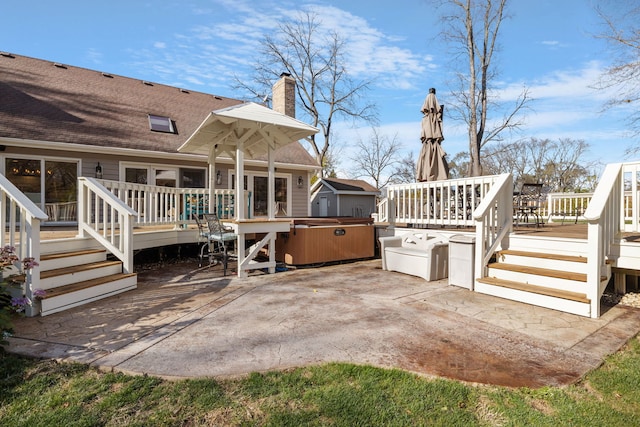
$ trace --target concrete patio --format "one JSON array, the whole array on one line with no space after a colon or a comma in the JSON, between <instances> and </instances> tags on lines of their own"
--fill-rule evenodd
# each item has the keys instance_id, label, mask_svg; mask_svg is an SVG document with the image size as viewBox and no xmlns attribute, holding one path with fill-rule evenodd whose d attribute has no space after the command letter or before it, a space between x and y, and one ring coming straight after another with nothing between
<instances>
[{"instance_id":1,"label":"concrete patio","mask_svg":"<svg viewBox=\"0 0 640 427\"><path fill-rule=\"evenodd\" d=\"M640 331L640 310L623 306L605 307L601 318L591 319L475 293L448 284L447 280L428 282L415 277L381 270L380 259L324 267L293 270L272 275L260 274L242 280L232 276L222 277L220 266L198 268L196 261L166 264L159 268L140 272L137 290L46 317L20 318L15 323L16 334L10 341L9 351L30 356L88 363L103 369L173 378L196 377L232 377L256 371L274 370L335 361L398 368L428 376L434 375L466 381L511 386L538 386L571 384L602 363L604 357L616 351Z\"/></svg>"}]
</instances>

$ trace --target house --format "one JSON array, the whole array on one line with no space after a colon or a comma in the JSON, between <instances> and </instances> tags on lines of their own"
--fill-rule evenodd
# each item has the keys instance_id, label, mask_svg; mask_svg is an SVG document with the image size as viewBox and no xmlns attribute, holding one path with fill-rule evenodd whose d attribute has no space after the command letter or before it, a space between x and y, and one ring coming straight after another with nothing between
<instances>
[{"instance_id":1,"label":"house","mask_svg":"<svg viewBox=\"0 0 640 427\"><path fill-rule=\"evenodd\" d=\"M214 177L210 177L206 156L177 152L179 148L212 111L243 104L242 100L229 98L68 65L0 52L0 170L11 182L48 215L45 225L76 223L77 178L83 176L115 181L178 188L204 188L214 180L217 188L233 188L234 163L231 157L217 157ZM298 141L276 150L274 154L276 197L279 216L309 216L309 178L318 168L318 164ZM244 172L245 188L248 193L248 216L257 217L267 215L267 160L265 156L246 159ZM296 89L283 77L274 87L274 110L294 114L295 95L286 92Z\"/></svg>"},{"instance_id":2,"label":"house","mask_svg":"<svg viewBox=\"0 0 640 427\"><path fill-rule=\"evenodd\" d=\"M370 217L373 213L377 212L377 199L380 195L380 191L376 188L363 180L356 180L333 178L322 178L314 183L311 188L311 215L315 217L333 217L337 216L364 217Z\"/></svg>"},{"instance_id":3,"label":"house","mask_svg":"<svg viewBox=\"0 0 640 427\"><path fill-rule=\"evenodd\" d=\"M274 86L274 111L256 104L0 52L0 220L6 231L0 234L0 245L16 246L20 257L34 257L41 265L25 273L25 295L31 299L36 289L47 293L27 314L50 314L137 287L132 253L146 248L193 243L198 236L189 222L191 214L207 208L231 219L238 237L238 276L250 269L276 270L273 258L276 235L290 230L291 217L311 215L309 177L320 167L297 141L318 130L291 118L292 82L285 74ZM475 255L449 264L474 271L470 290L593 318L601 316L601 296L611 281L616 291L624 293L629 277L637 289L640 260L640 182L630 177L640 176L640 162L608 164L595 191L586 204L580 204L583 232L575 235L548 236L541 233L518 234L513 225L513 180L510 174L392 185L377 206L379 232L394 235L437 227L443 236L465 233L475 236ZM367 209L337 196L367 196L374 199L375 189L344 180L326 179L313 187L319 215L370 216L377 207ZM77 235L70 239L41 240L41 225L77 224ZM577 195L564 195L562 211L576 211ZM255 260L268 245L269 261ZM245 236L251 235L256 243L245 249ZM133 232L148 225L158 226L153 231ZM558 211L549 200L548 215Z\"/></svg>"},{"instance_id":4,"label":"house","mask_svg":"<svg viewBox=\"0 0 640 427\"><path fill-rule=\"evenodd\" d=\"M257 104L53 62L0 52L0 205L0 219L8 233L0 233L0 245L16 246L20 257L33 257L41 265L26 273L23 294L32 299L35 288L47 293L28 315L49 314L135 288L137 282L133 264L134 253L147 248L196 243L199 234L193 228L192 214L213 211L227 220L251 218L251 222L235 221L238 250L244 257L238 264L238 275L246 275L249 269L276 270L272 250L268 262L252 262L264 247L274 247L276 231L288 230L288 220L277 220L276 216L309 216L309 179L320 167L298 141L318 130L294 119L295 83L285 74L273 85L273 110ZM59 225L77 226L76 237L42 241L41 226L52 228ZM245 237L258 241L259 246L244 249ZM141 230L144 226L155 226L152 231ZM233 187L244 187L241 194Z\"/></svg>"}]
</instances>

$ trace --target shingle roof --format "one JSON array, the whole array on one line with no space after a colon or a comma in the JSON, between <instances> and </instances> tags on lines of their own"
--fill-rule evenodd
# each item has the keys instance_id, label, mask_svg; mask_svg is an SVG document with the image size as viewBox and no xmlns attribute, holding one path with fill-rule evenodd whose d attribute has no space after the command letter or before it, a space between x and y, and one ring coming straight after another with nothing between
<instances>
[{"instance_id":1,"label":"shingle roof","mask_svg":"<svg viewBox=\"0 0 640 427\"><path fill-rule=\"evenodd\" d=\"M173 153L177 150L211 111L239 104L243 101L139 80L17 55L1 54L0 62L0 137L30 140L63 142L104 147L123 148ZM297 141L277 151L274 158L279 162L306 165L316 165L315 161ZM148 113L171 118L175 123L177 134L154 132L149 130Z\"/></svg>"},{"instance_id":2,"label":"shingle roof","mask_svg":"<svg viewBox=\"0 0 640 427\"><path fill-rule=\"evenodd\" d=\"M379 190L372 185L363 180L340 179L338 178L323 178L324 183L325 182L338 191L353 191L372 192L379 193Z\"/></svg>"}]
</instances>

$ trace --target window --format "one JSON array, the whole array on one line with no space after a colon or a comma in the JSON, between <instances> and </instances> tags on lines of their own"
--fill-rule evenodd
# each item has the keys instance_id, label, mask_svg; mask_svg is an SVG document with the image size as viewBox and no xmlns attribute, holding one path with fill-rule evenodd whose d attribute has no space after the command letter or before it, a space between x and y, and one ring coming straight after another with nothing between
<instances>
[{"instance_id":1,"label":"window","mask_svg":"<svg viewBox=\"0 0 640 427\"><path fill-rule=\"evenodd\" d=\"M154 115L148 114L150 129L153 131L168 133L175 133L175 131L172 120L168 117Z\"/></svg>"},{"instance_id":2,"label":"window","mask_svg":"<svg viewBox=\"0 0 640 427\"><path fill-rule=\"evenodd\" d=\"M168 168L156 168L152 166L148 167L125 166L124 169L125 182L154 185L168 187L177 187L177 179L178 169Z\"/></svg>"},{"instance_id":3,"label":"window","mask_svg":"<svg viewBox=\"0 0 640 427\"><path fill-rule=\"evenodd\" d=\"M135 183L142 184L148 184L148 168L142 168L126 167L125 170L125 182Z\"/></svg>"},{"instance_id":4,"label":"window","mask_svg":"<svg viewBox=\"0 0 640 427\"><path fill-rule=\"evenodd\" d=\"M206 188L206 169L202 168L179 168L168 165L155 164L145 165L134 163L121 163L121 176L125 182L154 185L168 187L193 188Z\"/></svg>"},{"instance_id":5,"label":"window","mask_svg":"<svg viewBox=\"0 0 640 427\"><path fill-rule=\"evenodd\" d=\"M181 181L180 186L190 188L206 188L206 181L205 183L206 175L204 169L181 169Z\"/></svg>"},{"instance_id":6,"label":"window","mask_svg":"<svg viewBox=\"0 0 640 427\"><path fill-rule=\"evenodd\" d=\"M177 187L177 171L175 170L155 169L155 185L160 186L166 187L170 187L174 188Z\"/></svg>"},{"instance_id":7,"label":"window","mask_svg":"<svg viewBox=\"0 0 640 427\"><path fill-rule=\"evenodd\" d=\"M251 217L264 216L268 216L268 202L267 198L268 188L268 178L265 172L247 171L244 177L244 185L246 190L250 192ZM275 182L275 199L274 210L276 216L290 216L289 208L291 205L291 175L282 173L276 173ZM230 180L232 189L235 189L235 176L234 171L230 170Z\"/></svg>"},{"instance_id":8,"label":"window","mask_svg":"<svg viewBox=\"0 0 640 427\"><path fill-rule=\"evenodd\" d=\"M5 165L6 177L32 201L47 213L49 221L61 222L77 220L76 214L78 161L71 161L48 159L5 158Z\"/></svg>"},{"instance_id":9,"label":"window","mask_svg":"<svg viewBox=\"0 0 640 427\"><path fill-rule=\"evenodd\" d=\"M36 160L13 158L6 158L6 175L9 180L32 201L42 208L42 197L41 160Z\"/></svg>"},{"instance_id":10,"label":"window","mask_svg":"<svg viewBox=\"0 0 640 427\"><path fill-rule=\"evenodd\" d=\"M265 176L253 176L253 192L254 216L268 216L268 201L267 197L268 189L268 178ZM287 216L287 178L277 177L275 179L275 203L274 207L276 216Z\"/></svg>"}]
</instances>

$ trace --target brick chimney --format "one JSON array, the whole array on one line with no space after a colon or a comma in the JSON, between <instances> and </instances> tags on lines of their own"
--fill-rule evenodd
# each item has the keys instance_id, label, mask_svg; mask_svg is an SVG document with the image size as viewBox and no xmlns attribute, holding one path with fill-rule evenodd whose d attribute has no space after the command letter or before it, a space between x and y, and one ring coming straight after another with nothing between
<instances>
[{"instance_id":1,"label":"brick chimney","mask_svg":"<svg viewBox=\"0 0 640 427\"><path fill-rule=\"evenodd\" d=\"M284 72L280 75L280 79L272 86L272 108L276 111L291 117L295 118L295 81L289 73Z\"/></svg>"}]
</instances>

